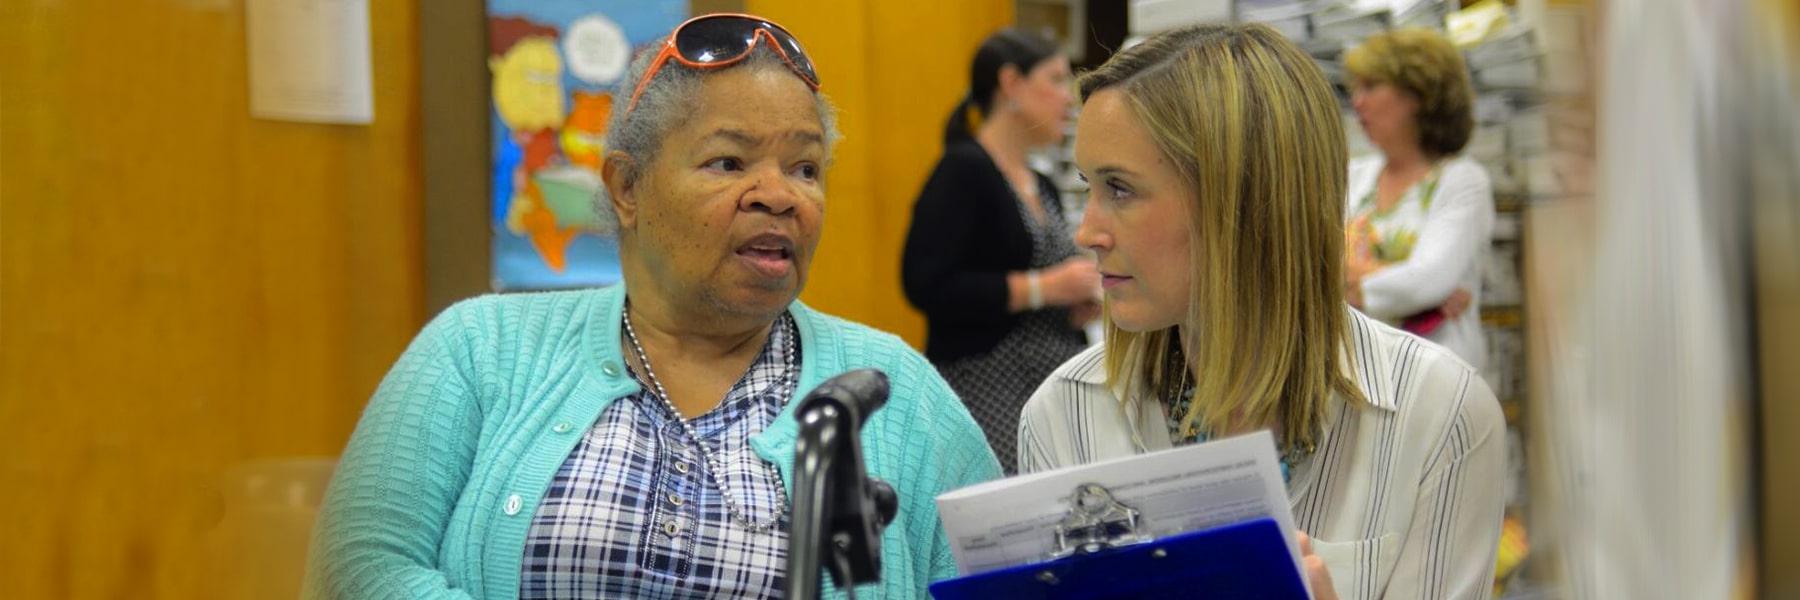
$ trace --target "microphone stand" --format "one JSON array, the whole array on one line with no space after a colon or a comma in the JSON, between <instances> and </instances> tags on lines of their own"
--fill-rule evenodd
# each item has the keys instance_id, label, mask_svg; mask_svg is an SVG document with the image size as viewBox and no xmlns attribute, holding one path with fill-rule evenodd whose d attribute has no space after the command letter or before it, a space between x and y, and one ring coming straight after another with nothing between
<instances>
[{"instance_id":1,"label":"microphone stand","mask_svg":"<svg viewBox=\"0 0 1800 600\"><path fill-rule=\"evenodd\" d=\"M793 513L786 577L786 590L789 600L814 600L820 596L822 566L852 599L855 585L880 580L880 535L897 511L898 497L889 484L867 476L858 434L869 414L886 402L889 382L882 372L865 368L832 378L805 398L796 416L800 423L795 453Z\"/></svg>"}]
</instances>

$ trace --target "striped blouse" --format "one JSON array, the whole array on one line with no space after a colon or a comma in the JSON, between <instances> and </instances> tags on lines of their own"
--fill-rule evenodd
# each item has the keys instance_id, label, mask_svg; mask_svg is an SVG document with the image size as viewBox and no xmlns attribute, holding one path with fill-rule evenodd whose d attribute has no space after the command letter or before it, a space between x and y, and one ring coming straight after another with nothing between
<instances>
[{"instance_id":1,"label":"striped blouse","mask_svg":"<svg viewBox=\"0 0 1800 600\"><path fill-rule=\"evenodd\" d=\"M1355 380L1373 405L1353 408L1341 402L1335 406L1316 451L1296 465L1287 486L1297 526L1314 538L1315 552L1327 563L1340 599L1412 599L1487 598L1490 592L1503 508L1505 421L1493 394L1474 369L1449 351L1351 310L1352 364ZM1034 472L1172 447L1167 418L1159 401L1120 403L1105 385L1103 346L1094 346L1061 366L1035 393L1022 412L1018 452L1020 472Z\"/></svg>"}]
</instances>

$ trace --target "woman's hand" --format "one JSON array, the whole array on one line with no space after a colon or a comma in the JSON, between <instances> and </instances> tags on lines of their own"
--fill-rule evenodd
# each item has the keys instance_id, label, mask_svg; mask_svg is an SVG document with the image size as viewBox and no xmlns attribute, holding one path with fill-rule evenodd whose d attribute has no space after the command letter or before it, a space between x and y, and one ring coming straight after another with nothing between
<instances>
[{"instance_id":1,"label":"woman's hand","mask_svg":"<svg viewBox=\"0 0 1800 600\"><path fill-rule=\"evenodd\" d=\"M1338 600L1329 571L1322 559L1314 553L1310 537L1303 531L1298 531L1296 535L1300 548L1302 561L1307 579L1315 600Z\"/></svg>"},{"instance_id":2,"label":"woman's hand","mask_svg":"<svg viewBox=\"0 0 1800 600\"><path fill-rule=\"evenodd\" d=\"M1344 285L1344 298L1346 303L1359 310L1363 308L1363 296L1362 298L1360 279L1352 281L1347 280Z\"/></svg>"},{"instance_id":3,"label":"woman's hand","mask_svg":"<svg viewBox=\"0 0 1800 600\"><path fill-rule=\"evenodd\" d=\"M1096 264L1092 259L1082 256L1077 256L1040 271L1039 280L1045 306L1068 306L1093 301L1099 296L1100 276Z\"/></svg>"},{"instance_id":4,"label":"woman's hand","mask_svg":"<svg viewBox=\"0 0 1800 600\"><path fill-rule=\"evenodd\" d=\"M1458 288L1446 299L1439 309L1447 319L1455 319L1468 309L1472 301L1472 294L1466 289Z\"/></svg>"},{"instance_id":5,"label":"woman's hand","mask_svg":"<svg viewBox=\"0 0 1800 600\"><path fill-rule=\"evenodd\" d=\"M1361 280L1384 267L1378 260L1368 257L1351 256L1346 260L1345 273L1345 282L1360 284Z\"/></svg>"},{"instance_id":6,"label":"woman's hand","mask_svg":"<svg viewBox=\"0 0 1800 600\"><path fill-rule=\"evenodd\" d=\"M1070 316L1071 326L1078 329L1083 328L1101 316L1102 304L1097 300L1088 300L1070 305Z\"/></svg>"}]
</instances>

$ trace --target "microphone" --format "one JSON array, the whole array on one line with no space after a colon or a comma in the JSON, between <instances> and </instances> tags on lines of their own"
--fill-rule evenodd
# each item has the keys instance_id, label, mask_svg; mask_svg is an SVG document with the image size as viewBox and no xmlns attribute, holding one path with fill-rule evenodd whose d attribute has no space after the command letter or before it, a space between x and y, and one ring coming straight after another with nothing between
<instances>
[{"instance_id":1,"label":"microphone","mask_svg":"<svg viewBox=\"0 0 1800 600\"><path fill-rule=\"evenodd\" d=\"M838 406L842 410L848 410L854 426L859 430L870 414L886 404L890 391L889 380L883 371L875 369L858 369L841 374L825 381L802 400L797 410L797 417L804 423L806 414L810 411L820 410L830 405Z\"/></svg>"},{"instance_id":2,"label":"microphone","mask_svg":"<svg viewBox=\"0 0 1800 600\"><path fill-rule=\"evenodd\" d=\"M795 409L800 428L795 451L795 493L786 582L789 599L806 600L819 597L821 565L842 589L854 596L853 586L880 580L880 535L897 511L898 496L889 484L867 476L858 433L871 414L887 402L890 382L885 374L876 369L859 369L833 377L808 394Z\"/></svg>"}]
</instances>

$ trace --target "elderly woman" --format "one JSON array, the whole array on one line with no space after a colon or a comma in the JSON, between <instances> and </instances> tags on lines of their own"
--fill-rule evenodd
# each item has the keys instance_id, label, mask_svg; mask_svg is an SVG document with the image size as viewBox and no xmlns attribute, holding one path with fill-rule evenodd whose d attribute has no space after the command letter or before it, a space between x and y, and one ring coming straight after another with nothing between
<instances>
[{"instance_id":1,"label":"elderly woman","mask_svg":"<svg viewBox=\"0 0 1800 600\"><path fill-rule=\"evenodd\" d=\"M1433 30L1413 28L1377 34L1346 54L1345 65L1352 78L1352 105L1362 129L1380 153L1349 163L1345 289L1349 302L1364 312L1445 346L1479 370L1485 366L1487 350L1479 317L1480 259L1489 243L1494 211L1489 177L1479 163L1457 155L1469 141L1473 125L1471 83L1460 53L1446 38Z\"/></svg>"},{"instance_id":2,"label":"elderly woman","mask_svg":"<svg viewBox=\"0 0 1800 600\"><path fill-rule=\"evenodd\" d=\"M1162 33L1122 52L1079 81L1083 105L1078 124L1074 161L1092 189L1076 242L1096 252L1105 290L1106 342L1069 360L1040 387L1023 411L1018 452L1022 470L1029 472L1137 454L1265 428L1276 432L1296 524L1314 539L1301 538L1313 590L1323 598L1480 598L1488 595L1500 527L1504 426L1498 404L1472 368L1448 352L1346 307L1339 279L1345 143L1333 93L1311 58L1267 26L1207 26Z\"/></svg>"},{"instance_id":3,"label":"elderly woman","mask_svg":"<svg viewBox=\"0 0 1800 600\"><path fill-rule=\"evenodd\" d=\"M956 574L932 501L939 492L998 476L998 465L972 418L926 360L893 336L822 314L797 302L823 225L824 174L836 130L811 63L788 31L747 15L711 15L690 20L632 63L610 123L602 211L616 222L624 283L605 289L486 297L457 304L426 327L379 387L346 449L316 529L307 584L309 595L343 598L454 598L781 597L788 546L796 400L831 376L862 366L882 369L892 378L892 397L862 430L868 470L894 486L902 502L882 541L880 597L923 598L929 582Z\"/></svg>"}]
</instances>

